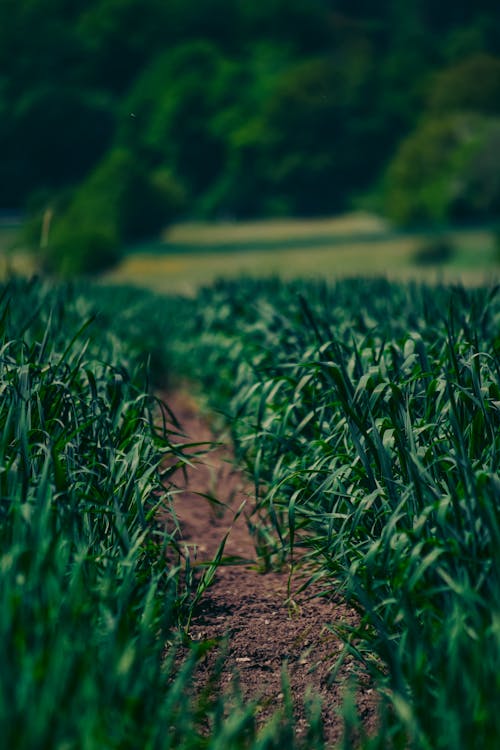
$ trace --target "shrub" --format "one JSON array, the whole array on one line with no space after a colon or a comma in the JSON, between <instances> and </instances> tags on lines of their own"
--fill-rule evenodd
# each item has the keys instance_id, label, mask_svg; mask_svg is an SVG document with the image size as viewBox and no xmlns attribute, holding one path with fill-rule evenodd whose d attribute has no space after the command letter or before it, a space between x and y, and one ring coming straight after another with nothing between
<instances>
[{"instance_id":1,"label":"shrub","mask_svg":"<svg viewBox=\"0 0 500 750\"><path fill-rule=\"evenodd\" d=\"M120 226L122 235L126 242L139 240L156 233L174 220L183 209L185 202L185 194L183 188L167 169L159 169L150 173L137 174L133 180L131 179L128 187L123 197Z\"/></svg>"},{"instance_id":2,"label":"shrub","mask_svg":"<svg viewBox=\"0 0 500 750\"><path fill-rule=\"evenodd\" d=\"M420 126L402 142L387 170L386 177L386 211L391 218L402 225L463 220L489 219L498 212L500 191L498 176L498 146L500 129L498 118L458 113L439 118L435 116L424 120Z\"/></svg>"},{"instance_id":3,"label":"shrub","mask_svg":"<svg viewBox=\"0 0 500 750\"><path fill-rule=\"evenodd\" d=\"M429 107L431 111L439 113L457 111L468 111L486 114L494 114L500 112L500 58L488 54L480 53L469 57L449 67L439 71L435 76L429 93Z\"/></svg>"},{"instance_id":4,"label":"shrub","mask_svg":"<svg viewBox=\"0 0 500 750\"><path fill-rule=\"evenodd\" d=\"M387 171L387 183L386 208L389 216L397 222L404 225L433 221L441 221L445 219L450 197L453 156L467 132L464 121L457 116L428 120L402 142Z\"/></svg>"},{"instance_id":5,"label":"shrub","mask_svg":"<svg viewBox=\"0 0 500 750\"><path fill-rule=\"evenodd\" d=\"M56 240L44 252L44 269L48 271L65 277L82 274L94 274L112 267L119 261L121 254L118 238L109 227L82 227L76 232L65 226L58 232Z\"/></svg>"},{"instance_id":6,"label":"shrub","mask_svg":"<svg viewBox=\"0 0 500 750\"><path fill-rule=\"evenodd\" d=\"M110 267L119 260L121 245L154 235L175 217L183 203L182 188L166 173L150 173L131 152L115 148L76 191L62 215L56 216L47 246L40 249L42 266L48 270L65 276L77 273L95 273Z\"/></svg>"},{"instance_id":7,"label":"shrub","mask_svg":"<svg viewBox=\"0 0 500 750\"><path fill-rule=\"evenodd\" d=\"M485 118L467 154L460 172L454 199L450 206L451 217L457 219L471 219L494 220L500 215L500 118Z\"/></svg>"},{"instance_id":8,"label":"shrub","mask_svg":"<svg viewBox=\"0 0 500 750\"><path fill-rule=\"evenodd\" d=\"M455 247L450 239L446 237L435 237L428 240L419 247L415 252L413 256L413 261L418 265L431 265L442 264L450 261L453 257L456 251Z\"/></svg>"}]
</instances>

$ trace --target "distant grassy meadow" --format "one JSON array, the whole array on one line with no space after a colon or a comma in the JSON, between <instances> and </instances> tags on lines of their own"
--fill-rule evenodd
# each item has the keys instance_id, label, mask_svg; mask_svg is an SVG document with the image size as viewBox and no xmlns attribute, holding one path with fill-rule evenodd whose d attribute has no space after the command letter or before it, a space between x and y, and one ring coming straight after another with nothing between
<instances>
[{"instance_id":1,"label":"distant grassy meadow","mask_svg":"<svg viewBox=\"0 0 500 750\"><path fill-rule=\"evenodd\" d=\"M175 226L165 232L161 242L131 248L118 267L103 277L109 283L132 283L162 292L192 293L198 288L219 278L236 278L243 275L258 278L275 276L285 279L299 278L333 280L350 276L383 276L397 280L410 279L433 282L441 280L477 285L499 273L500 267L495 256L494 237L490 231L476 229L445 232L456 252L446 264L417 265L415 255L419 248L439 233L396 233L382 220L369 215L354 214L338 218L319 220L272 220L258 222L206 224L194 223Z\"/></svg>"},{"instance_id":2,"label":"distant grassy meadow","mask_svg":"<svg viewBox=\"0 0 500 750\"><path fill-rule=\"evenodd\" d=\"M493 232L487 229L458 229L445 232L395 232L386 221L370 214L356 213L332 218L308 220L292 219L238 222L201 223L197 222L177 224L165 231L159 240L127 248L121 261L115 268L102 276L103 282L115 285L130 284L163 293L193 294L197 289L219 278L236 278L240 276L317 279L330 280L359 275L370 277L381 276L397 280L411 279L433 283L440 280L476 285L500 276L500 262ZM13 226L0 227L0 273L10 270L29 275L37 267L34 258L15 243L20 229ZM454 254L446 263L416 264L415 255L423 245L442 234L453 244Z\"/></svg>"}]
</instances>

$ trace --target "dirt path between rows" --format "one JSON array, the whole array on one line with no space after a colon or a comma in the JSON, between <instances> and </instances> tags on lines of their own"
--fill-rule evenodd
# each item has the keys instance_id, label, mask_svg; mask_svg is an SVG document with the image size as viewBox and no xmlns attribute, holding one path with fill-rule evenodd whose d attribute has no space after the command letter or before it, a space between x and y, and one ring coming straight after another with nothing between
<instances>
[{"instance_id":1,"label":"dirt path between rows","mask_svg":"<svg viewBox=\"0 0 500 750\"><path fill-rule=\"evenodd\" d=\"M342 643L327 627L328 623L355 623L357 615L332 591L328 598L312 598L310 592L293 595L294 607L288 606L288 572L260 572L253 542L248 530L245 515L252 510L252 488L242 471L235 468L228 442L214 432L195 401L186 390L178 389L162 396L178 420L184 437L177 436L178 442L199 443L221 440L225 443L196 460L183 479L178 478L174 506L182 531L182 543L188 546L191 557L201 562L213 559L225 534L229 532L223 556L239 558L247 562L219 567L215 581L204 595L190 625L189 635L194 640L228 638L228 650L222 680L228 686L236 673L244 697L258 701L258 718L264 720L283 703L281 676L283 663L287 666L297 719L296 734L305 733L304 699L308 686L323 700L324 735L329 746L341 739L343 723L339 716L345 685L353 671L352 656L347 658L334 684L330 684L331 669L342 648ZM358 702L365 729L375 726L375 695L368 685L360 691ZM292 581L292 591L297 592L303 580L298 577ZM226 507L209 502L202 494L213 496ZM209 672L215 655L200 667ZM245 500L245 511L235 520L235 515Z\"/></svg>"}]
</instances>

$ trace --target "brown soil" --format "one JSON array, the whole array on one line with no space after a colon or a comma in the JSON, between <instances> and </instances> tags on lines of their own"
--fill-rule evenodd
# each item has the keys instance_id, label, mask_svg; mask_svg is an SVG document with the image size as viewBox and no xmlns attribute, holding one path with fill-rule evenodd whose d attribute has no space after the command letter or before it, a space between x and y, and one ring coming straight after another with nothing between
<instances>
[{"instance_id":1,"label":"brown soil","mask_svg":"<svg viewBox=\"0 0 500 750\"><path fill-rule=\"evenodd\" d=\"M343 722L339 715L347 682L355 670L352 656L347 656L335 680L331 679L333 666L344 645L327 625L355 624L358 616L333 591L326 597L312 596L310 586L303 592L298 592L305 576L298 574L291 580L292 604L289 599L289 572L261 572L245 517L252 511L252 488L242 471L235 468L232 454L226 442L195 459L178 486L173 505L182 530L182 542L189 550L190 558L200 562L212 560L228 532L223 556L237 558L237 563L219 566L215 580L205 593L190 624L189 637L195 641L210 639L227 639L227 656L221 682L228 686L236 678L244 697L258 702L258 717L264 721L283 703L281 674L283 665L287 667L296 714L296 732L301 735L307 729L303 701L309 687L321 698L325 739L330 747L342 737ZM184 436L176 439L185 443L210 443L222 436L216 436L194 400L182 389L167 393L164 398L180 424ZM375 726L376 703L374 691L366 683L358 692L357 702L365 728L369 731ZM206 680L216 658L212 651L200 667L199 680ZM203 495L214 497L225 506L210 502ZM245 510L234 520L239 508L245 500Z\"/></svg>"}]
</instances>

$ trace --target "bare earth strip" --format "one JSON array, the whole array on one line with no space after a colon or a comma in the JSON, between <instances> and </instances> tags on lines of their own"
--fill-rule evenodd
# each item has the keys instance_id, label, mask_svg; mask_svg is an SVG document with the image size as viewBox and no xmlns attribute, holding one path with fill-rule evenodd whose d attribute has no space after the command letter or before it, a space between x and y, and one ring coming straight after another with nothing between
<instances>
[{"instance_id":1,"label":"bare earth strip","mask_svg":"<svg viewBox=\"0 0 500 750\"><path fill-rule=\"evenodd\" d=\"M331 668L342 647L340 640L326 627L328 623L355 623L357 616L333 591L328 598L313 598L306 593L295 595L293 610L288 604L288 573L260 572L245 517L252 509L252 490L242 472L234 467L233 456L226 444L197 459L180 486L174 506L182 529L183 542L199 562L213 559L224 536L229 532L223 555L243 559L246 563L220 566L214 583L205 594L191 623L189 636L194 640L228 638L228 656L222 680L228 685L236 674L244 697L258 702L259 719L265 719L281 705L283 700L281 678L282 665L286 664L297 714L297 734L304 733L306 726L303 704L308 686L322 699L325 737L329 745L340 740L343 725L339 715L346 683L353 670L352 657L347 658L334 684L330 684ZM181 425L186 443L211 442L217 438L194 401L184 390L169 392L165 399ZM375 726L375 695L368 685L360 690L358 702L365 727L368 731ZM213 654L201 668L200 681L204 682L215 658ZM202 494L214 496L227 508L207 501ZM242 501L246 501L245 511L234 520ZM300 586L301 580L295 580L292 587L296 591Z\"/></svg>"}]
</instances>

